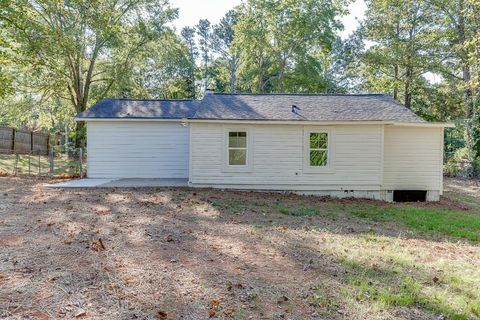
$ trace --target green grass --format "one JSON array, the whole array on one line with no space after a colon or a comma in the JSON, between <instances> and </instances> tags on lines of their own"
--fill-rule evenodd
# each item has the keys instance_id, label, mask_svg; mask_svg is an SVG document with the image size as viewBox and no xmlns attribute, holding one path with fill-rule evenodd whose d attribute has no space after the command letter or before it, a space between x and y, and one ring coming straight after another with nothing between
<instances>
[{"instance_id":1,"label":"green grass","mask_svg":"<svg viewBox=\"0 0 480 320\"><path fill-rule=\"evenodd\" d=\"M30 156L30 166L29 163L29 155L19 155L17 166L17 174L27 174L38 175L40 169L40 175L46 175L50 173L50 166L48 156L40 156L40 162L38 156ZM78 160L70 159L66 157L56 157L54 160L54 174L60 174L64 173L71 174L79 174L79 164ZM8 154L9 155L0 154L0 171L12 174L15 172L15 168L16 156ZM83 165L84 173L86 170L86 164L84 161Z\"/></svg>"},{"instance_id":2,"label":"green grass","mask_svg":"<svg viewBox=\"0 0 480 320\"><path fill-rule=\"evenodd\" d=\"M318 216L320 213L319 209L314 207L301 206L299 207L290 208L283 205L279 205L278 207L278 211L283 214L288 215L299 217L303 217L308 216L306 217Z\"/></svg>"},{"instance_id":3,"label":"green grass","mask_svg":"<svg viewBox=\"0 0 480 320\"><path fill-rule=\"evenodd\" d=\"M367 205L369 206L355 206L350 208L349 211L352 215L363 219L367 219L378 222L385 221L391 221L398 222L416 231L429 234L445 235L453 237L468 239L474 241L480 241L480 213L475 210L468 211L464 210L456 210L439 208L419 207L415 207L407 205L385 206Z\"/></svg>"},{"instance_id":4,"label":"green grass","mask_svg":"<svg viewBox=\"0 0 480 320\"><path fill-rule=\"evenodd\" d=\"M352 259L343 259L342 263L351 275L346 279L346 283L342 288L342 293L345 298L370 306L375 305L377 309L389 309L399 307L417 307L428 311L434 315L444 315L449 319L464 320L476 318L480 315L480 302L478 292L467 293L468 284L462 282L454 286L448 281L448 271L440 283L434 283L429 273L424 271L422 266L409 265L407 273L405 267L390 264L389 267L380 267L375 269L365 266L363 262ZM454 290L460 288L460 293Z\"/></svg>"}]
</instances>

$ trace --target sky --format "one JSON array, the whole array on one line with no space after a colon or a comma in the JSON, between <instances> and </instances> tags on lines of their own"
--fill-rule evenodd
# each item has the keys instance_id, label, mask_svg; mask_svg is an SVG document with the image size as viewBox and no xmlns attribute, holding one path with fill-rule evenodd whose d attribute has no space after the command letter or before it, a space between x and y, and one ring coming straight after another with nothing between
<instances>
[{"instance_id":1,"label":"sky","mask_svg":"<svg viewBox=\"0 0 480 320\"><path fill-rule=\"evenodd\" d=\"M194 26L201 19L208 19L213 24L217 24L227 11L240 4L242 0L170 0L172 7L179 8L179 18L173 23L179 32L184 26ZM357 19L363 19L366 6L363 0L356 0L349 8L350 14L341 18L341 19L346 29L339 34L343 38L347 37L351 32L355 30L358 25Z\"/></svg>"}]
</instances>

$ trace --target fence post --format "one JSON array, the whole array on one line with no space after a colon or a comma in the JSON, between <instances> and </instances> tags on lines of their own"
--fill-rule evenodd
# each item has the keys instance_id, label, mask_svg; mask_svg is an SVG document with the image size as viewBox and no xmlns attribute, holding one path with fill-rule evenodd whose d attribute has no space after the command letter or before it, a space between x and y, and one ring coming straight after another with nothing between
<instances>
[{"instance_id":1,"label":"fence post","mask_svg":"<svg viewBox=\"0 0 480 320\"><path fill-rule=\"evenodd\" d=\"M54 152L51 148L49 151L48 157L49 156L50 173L50 175L54 175Z\"/></svg>"},{"instance_id":2,"label":"fence post","mask_svg":"<svg viewBox=\"0 0 480 320\"><path fill-rule=\"evenodd\" d=\"M12 154L15 153L15 134L16 132L14 128L12 130L12 135L11 148Z\"/></svg>"},{"instance_id":3,"label":"fence post","mask_svg":"<svg viewBox=\"0 0 480 320\"><path fill-rule=\"evenodd\" d=\"M81 147L79 150L79 160L80 168L79 170L80 178L83 178L83 150Z\"/></svg>"},{"instance_id":4,"label":"fence post","mask_svg":"<svg viewBox=\"0 0 480 320\"><path fill-rule=\"evenodd\" d=\"M15 159L14 174L16 177L18 168L19 155L17 154L14 155L16 156Z\"/></svg>"}]
</instances>

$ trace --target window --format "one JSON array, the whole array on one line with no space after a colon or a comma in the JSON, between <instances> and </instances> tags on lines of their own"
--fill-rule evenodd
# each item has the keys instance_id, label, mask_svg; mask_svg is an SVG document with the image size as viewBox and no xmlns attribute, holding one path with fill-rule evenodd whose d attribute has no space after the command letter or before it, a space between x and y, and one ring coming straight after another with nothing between
<instances>
[{"instance_id":1,"label":"window","mask_svg":"<svg viewBox=\"0 0 480 320\"><path fill-rule=\"evenodd\" d=\"M309 132L309 165L312 167L326 167L328 163L328 132Z\"/></svg>"},{"instance_id":2,"label":"window","mask_svg":"<svg viewBox=\"0 0 480 320\"><path fill-rule=\"evenodd\" d=\"M233 166L247 166L247 131L228 131L228 165Z\"/></svg>"}]
</instances>

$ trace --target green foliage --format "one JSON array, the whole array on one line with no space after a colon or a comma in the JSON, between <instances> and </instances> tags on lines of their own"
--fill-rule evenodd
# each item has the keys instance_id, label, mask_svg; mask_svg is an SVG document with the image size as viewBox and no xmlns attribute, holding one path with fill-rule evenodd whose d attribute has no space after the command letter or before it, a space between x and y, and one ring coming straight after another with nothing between
<instances>
[{"instance_id":1,"label":"green foliage","mask_svg":"<svg viewBox=\"0 0 480 320\"><path fill-rule=\"evenodd\" d=\"M165 24L176 17L177 11L169 8L167 2L162 0L115 0L87 1L81 0L61 2L49 0L37 1L16 0L5 2L0 13L0 20L9 38L9 46L16 49L12 59L12 67L16 76L15 97L22 94L40 104L48 105L60 100L63 106L69 105L76 112L81 112L94 102L112 93L112 89L123 81L123 77L131 67L133 59L140 54L153 42L158 42L167 30ZM12 104L10 96L4 104ZM23 68L28 69L28 73L21 72Z\"/></svg>"},{"instance_id":2,"label":"green foliage","mask_svg":"<svg viewBox=\"0 0 480 320\"><path fill-rule=\"evenodd\" d=\"M414 231L419 231L423 233L429 233L433 235L448 236L468 239L472 241L480 241L480 213L476 211L462 211L432 208L420 208L405 205L407 206L390 207L372 206L359 206L350 209L350 213L357 217L368 219L374 221L394 221L402 223Z\"/></svg>"},{"instance_id":3,"label":"green foliage","mask_svg":"<svg viewBox=\"0 0 480 320\"><path fill-rule=\"evenodd\" d=\"M324 61L320 58L327 57L336 38L335 32L341 28L336 19L337 15L343 12L343 4L339 2L309 0L267 1L249 0L240 7L240 14L235 30L237 36L234 40L234 46L240 50L240 58L243 63L239 71L242 84L246 91L261 92L291 92L295 91L306 92L313 90L317 91L325 78L323 73L325 69L320 67ZM313 88L308 86L309 81L313 84ZM308 73L301 73L308 69Z\"/></svg>"}]
</instances>

